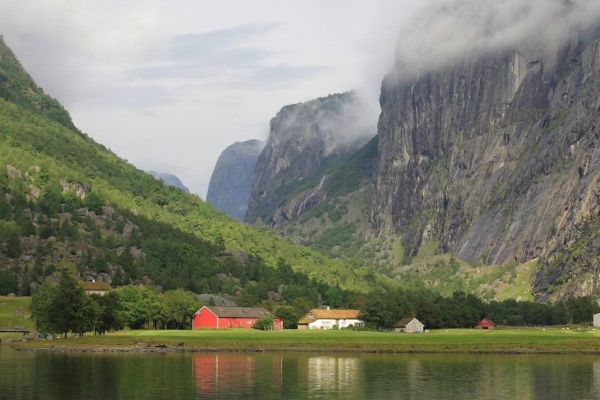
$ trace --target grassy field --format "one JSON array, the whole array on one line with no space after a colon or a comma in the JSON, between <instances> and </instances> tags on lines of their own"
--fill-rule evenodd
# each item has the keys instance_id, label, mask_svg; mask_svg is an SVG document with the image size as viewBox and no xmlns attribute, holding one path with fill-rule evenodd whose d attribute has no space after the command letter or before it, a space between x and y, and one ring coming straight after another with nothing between
<instances>
[{"instance_id":1,"label":"grassy field","mask_svg":"<svg viewBox=\"0 0 600 400\"><path fill-rule=\"evenodd\" d=\"M22 326L29 329L33 329L33 321L29 318L30 314L29 308L31 303L31 297L0 297L0 328L9 327ZM15 311L21 306L25 313L20 316L15 315Z\"/></svg>"},{"instance_id":2,"label":"grassy field","mask_svg":"<svg viewBox=\"0 0 600 400\"><path fill-rule=\"evenodd\" d=\"M600 353L600 331L568 329L521 328L521 329L473 330L466 329L448 330L438 330L422 334L410 334L386 332L318 331L293 330L264 332L253 330L242 330L158 331L124 331L100 337L86 336L82 338L71 338L52 341L33 341L15 346L36 347L64 346L68 348L83 348L96 347L107 348L137 345L144 346L154 346L158 345L175 346L182 342L186 348L196 348L239 351L250 350L271 350L385 352L411 352L512 353Z\"/></svg>"}]
</instances>

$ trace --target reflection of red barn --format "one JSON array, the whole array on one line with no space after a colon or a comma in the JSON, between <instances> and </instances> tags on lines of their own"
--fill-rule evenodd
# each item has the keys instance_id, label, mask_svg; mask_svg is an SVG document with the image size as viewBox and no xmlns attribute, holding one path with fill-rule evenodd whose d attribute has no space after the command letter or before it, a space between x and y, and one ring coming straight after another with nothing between
<instances>
[{"instance_id":1,"label":"reflection of red barn","mask_svg":"<svg viewBox=\"0 0 600 400\"><path fill-rule=\"evenodd\" d=\"M196 387L201 390L213 394L221 390L226 391L234 387L238 387L242 386L251 387L255 380L256 368L255 363L256 357L252 356L228 355L229 354L213 355L195 355L193 358L193 371L195 379Z\"/></svg>"},{"instance_id":2,"label":"reflection of red barn","mask_svg":"<svg viewBox=\"0 0 600 400\"><path fill-rule=\"evenodd\" d=\"M204 306L194 314L192 321L192 329L213 328L213 329L234 328L251 328L257 320L271 315L265 308L231 307ZM273 330L283 330L283 321L275 317Z\"/></svg>"},{"instance_id":3,"label":"reflection of red barn","mask_svg":"<svg viewBox=\"0 0 600 400\"><path fill-rule=\"evenodd\" d=\"M490 320L486 318L483 318L477 325L477 327L483 329L491 329L495 328L496 325Z\"/></svg>"},{"instance_id":4,"label":"reflection of red barn","mask_svg":"<svg viewBox=\"0 0 600 400\"><path fill-rule=\"evenodd\" d=\"M282 380L283 357L272 355L268 357L262 357L255 355L225 354L199 354L192 357L193 374L196 387L201 394L207 398L217 398L220 394L227 395L234 393L247 392L247 388L257 387L258 382L261 387L267 386L272 389L281 390Z\"/></svg>"}]
</instances>

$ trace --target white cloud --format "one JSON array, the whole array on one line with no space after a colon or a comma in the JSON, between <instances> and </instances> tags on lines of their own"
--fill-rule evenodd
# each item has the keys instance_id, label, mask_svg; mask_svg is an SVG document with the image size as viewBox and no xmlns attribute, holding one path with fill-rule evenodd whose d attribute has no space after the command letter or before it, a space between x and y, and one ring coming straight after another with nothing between
<instances>
[{"instance_id":1,"label":"white cloud","mask_svg":"<svg viewBox=\"0 0 600 400\"><path fill-rule=\"evenodd\" d=\"M374 94L385 71L391 66L391 56L384 69L372 61L380 62L380 56L365 41L388 16L394 1L377 0L368 4L355 0L284 2L272 0L257 2L226 0L219 2L200 2L192 0L143 0L118 1L92 0L84 2L77 0L0 0L0 31L39 85L66 105L78 127L139 167L177 174L191 190L204 196L213 167L221 151L234 142L253 138L266 139L269 121L283 105L370 85ZM375 70L379 76L365 85L362 72ZM376 97L373 97L373 109L377 109ZM376 111L372 121L376 125Z\"/></svg>"},{"instance_id":2,"label":"white cloud","mask_svg":"<svg viewBox=\"0 0 600 400\"><path fill-rule=\"evenodd\" d=\"M392 68L396 47L399 60L415 70L481 47L504 44L535 33L535 27L556 27L557 18L564 14L570 22L597 16L598 0L373 0L346 0L262 1L225 0L214 2L188 0L0 0L0 32L39 85L66 105L79 128L141 168L174 173L194 192L205 195L211 172L221 151L236 141L267 138L269 121L282 106L357 88L367 110L360 120L366 127L377 124L379 89L382 77ZM565 13L565 1L573 9Z\"/></svg>"}]
</instances>

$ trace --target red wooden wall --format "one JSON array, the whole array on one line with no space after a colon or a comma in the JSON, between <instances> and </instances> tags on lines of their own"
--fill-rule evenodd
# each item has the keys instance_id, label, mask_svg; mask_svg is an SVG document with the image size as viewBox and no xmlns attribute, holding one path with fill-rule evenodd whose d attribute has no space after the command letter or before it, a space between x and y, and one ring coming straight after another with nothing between
<instances>
[{"instance_id":1,"label":"red wooden wall","mask_svg":"<svg viewBox=\"0 0 600 400\"><path fill-rule=\"evenodd\" d=\"M217 317L206 308L202 308L196 315L195 313L192 323L192 329L211 328L217 328Z\"/></svg>"}]
</instances>

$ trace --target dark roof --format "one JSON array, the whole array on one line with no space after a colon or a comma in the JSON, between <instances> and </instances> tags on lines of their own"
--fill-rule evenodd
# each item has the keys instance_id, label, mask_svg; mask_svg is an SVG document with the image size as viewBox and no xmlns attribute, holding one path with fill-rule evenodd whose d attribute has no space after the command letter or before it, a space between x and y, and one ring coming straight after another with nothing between
<instances>
[{"instance_id":1,"label":"dark roof","mask_svg":"<svg viewBox=\"0 0 600 400\"><path fill-rule=\"evenodd\" d=\"M399 321L395 326L397 328L403 328L407 326L410 322L416 319L417 318L404 318ZM417 322L418 322L420 323L421 322L417 320Z\"/></svg>"},{"instance_id":2,"label":"dark roof","mask_svg":"<svg viewBox=\"0 0 600 400\"><path fill-rule=\"evenodd\" d=\"M205 306L206 308L218 317L223 318L263 318L269 316L270 314L265 308L237 307L227 307L209 306Z\"/></svg>"}]
</instances>

